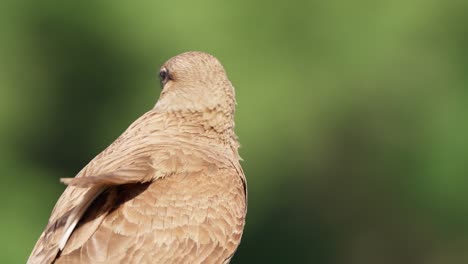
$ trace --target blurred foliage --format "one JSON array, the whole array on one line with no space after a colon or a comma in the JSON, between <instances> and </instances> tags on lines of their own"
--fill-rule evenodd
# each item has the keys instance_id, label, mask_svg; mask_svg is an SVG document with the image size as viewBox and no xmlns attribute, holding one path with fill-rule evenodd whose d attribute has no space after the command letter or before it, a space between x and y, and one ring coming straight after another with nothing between
<instances>
[{"instance_id":1,"label":"blurred foliage","mask_svg":"<svg viewBox=\"0 0 468 264\"><path fill-rule=\"evenodd\" d=\"M3 0L0 5L0 199L2 203L0 223L0 263L20 263L25 261L46 223L51 210L64 187L58 182L58 178L72 176L120 134L136 118L154 105L159 93L157 70L165 60L183 51L200 50L212 53L221 60L238 92L237 130L242 146L243 165L249 181L249 210L244 239L232 263L468 263L468 176L468 36L467 1L434 0L394 1L251 1L61 1Z\"/></svg>"}]
</instances>

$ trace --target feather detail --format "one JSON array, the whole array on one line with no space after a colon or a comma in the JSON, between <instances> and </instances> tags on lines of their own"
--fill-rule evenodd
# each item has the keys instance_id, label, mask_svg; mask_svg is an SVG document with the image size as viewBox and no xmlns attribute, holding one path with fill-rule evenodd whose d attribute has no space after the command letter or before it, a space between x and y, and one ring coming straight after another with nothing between
<instances>
[{"instance_id":1,"label":"feather detail","mask_svg":"<svg viewBox=\"0 0 468 264\"><path fill-rule=\"evenodd\" d=\"M102 185L98 185L91 188L85 195L82 202L78 206L74 208L67 220L64 230L65 230L63 235L59 241L58 245L59 251L63 250L64 247L70 236L81 218L87 209L90 205L95 199L106 187Z\"/></svg>"},{"instance_id":2,"label":"feather detail","mask_svg":"<svg viewBox=\"0 0 468 264\"><path fill-rule=\"evenodd\" d=\"M124 168L119 169L110 173L107 173L96 176L90 176L70 178L61 178L60 181L66 185L78 187L82 188L86 188L98 185L119 185L133 183L144 183L153 180L154 170L151 163L151 159L145 156L134 161L129 165Z\"/></svg>"}]
</instances>

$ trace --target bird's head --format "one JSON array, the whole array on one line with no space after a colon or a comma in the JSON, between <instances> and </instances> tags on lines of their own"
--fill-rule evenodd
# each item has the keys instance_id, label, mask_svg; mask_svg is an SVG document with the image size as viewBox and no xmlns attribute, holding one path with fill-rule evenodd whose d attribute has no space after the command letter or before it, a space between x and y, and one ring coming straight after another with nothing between
<instances>
[{"instance_id":1,"label":"bird's head","mask_svg":"<svg viewBox=\"0 0 468 264\"><path fill-rule=\"evenodd\" d=\"M219 111L233 116L235 108L235 94L234 89L228 78L224 69L220 62L212 55L202 52L185 52L170 59L161 67L159 75L161 80L162 90L160 97L155 107L157 111L187 111L191 112L211 110Z\"/></svg>"}]
</instances>

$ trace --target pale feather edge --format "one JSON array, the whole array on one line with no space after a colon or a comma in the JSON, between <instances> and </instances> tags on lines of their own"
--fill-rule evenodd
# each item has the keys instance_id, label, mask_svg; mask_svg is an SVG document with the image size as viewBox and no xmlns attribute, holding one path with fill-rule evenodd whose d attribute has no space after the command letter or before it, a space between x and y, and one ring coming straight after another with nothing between
<instances>
[{"instance_id":1,"label":"pale feather edge","mask_svg":"<svg viewBox=\"0 0 468 264\"><path fill-rule=\"evenodd\" d=\"M97 196L101 194L106 187L101 185L99 186L95 186L90 189L86 194L84 198L84 202L75 208L68 219L65 229L65 232L59 242L58 246L60 251L62 251L75 228L78 223L84 214L91 204L97 197Z\"/></svg>"}]
</instances>

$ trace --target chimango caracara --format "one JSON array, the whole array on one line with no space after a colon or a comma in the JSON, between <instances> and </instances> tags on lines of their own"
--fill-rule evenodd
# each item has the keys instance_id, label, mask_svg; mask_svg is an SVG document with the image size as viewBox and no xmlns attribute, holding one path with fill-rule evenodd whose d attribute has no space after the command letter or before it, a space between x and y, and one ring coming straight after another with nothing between
<instances>
[{"instance_id":1,"label":"chimango caracara","mask_svg":"<svg viewBox=\"0 0 468 264\"><path fill-rule=\"evenodd\" d=\"M222 65L214 56L200 52L187 52L172 58L161 67L160 76L163 88L159 99L154 108L135 121L120 137L94 159L73 178L61 179L68 186L53 209L48 223L29 257L28 263L228 263L239 245L245 223L247 194L245 177L239 162L237 137L234 132L235 93Z\"/></svg>"}]
</instances>

